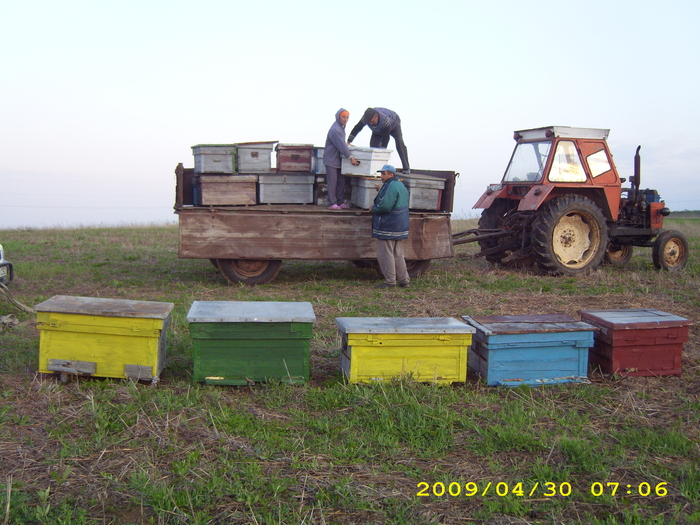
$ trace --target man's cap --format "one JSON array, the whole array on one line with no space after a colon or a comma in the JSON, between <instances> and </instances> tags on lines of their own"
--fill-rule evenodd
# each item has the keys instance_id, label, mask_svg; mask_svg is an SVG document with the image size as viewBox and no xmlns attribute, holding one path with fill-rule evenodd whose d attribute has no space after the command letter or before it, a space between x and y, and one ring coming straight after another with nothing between
<instances>
[{"instance_id":1,"label":"man's cap","mask_svg":"<svg viewBox=\"0 0 700 525\"><path fill-rule=\"evenodd\" d=\"M388 171L393 173L396 174L396 170L394 166L386 164L379 170L377 171L380 172Z\"/></svg>"},{"instance_id":2,"label":"man's cap","mask_svg":"<svg viewBox=\"0 0 700 525\"><path fill-rule=\"evenodd\" d=\"M373 108L367 108L363 115L362 120L363 123L365 124L369 123L372 119L377 113L375 109Z\"/></svg>"}]
</instances>

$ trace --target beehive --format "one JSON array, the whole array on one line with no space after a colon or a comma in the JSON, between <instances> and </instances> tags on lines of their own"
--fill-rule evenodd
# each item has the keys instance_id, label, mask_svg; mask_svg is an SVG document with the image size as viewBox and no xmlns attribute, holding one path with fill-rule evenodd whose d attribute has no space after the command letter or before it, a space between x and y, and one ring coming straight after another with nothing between
<instances>
[{"instance_id":1,"label":"beehive","mask_svg":"<svg viewBox=\"0 0 700 525\"><path fill-rule=\"evenodd\" d=\"M377 185L381 187L382 183L381 179L378 177L363 177L354 176L350 177L351 185L351 203L358 207L365 209L371 209L375 198L378 194Z\"/></svg>"},{"instance_id":2,"label":"beehive","mask_svg":"<svg viewBox=\"0 0 700 525\"><path fill-rule=\"evenodd\" d=\"M590 355L590 363L594 366L599 366L602 372L632 376L680 375L683 344L688 341L690 320L654 309L619 309L615 310L592 310L580 312L582 320L598 328L595 339L595 344Z\"/></svg>"},{"instance_id":3,"label":"beehive","mask_svg":"<svg viewBox=\"0 0 700 525\"><path fill-rule=\"evenodd\" d=\"M400 174L399 177L405 185L409 191L409 209L422 210L439 210L443 191L445 184L445 180L425 175L412 174L408 175Z\"/></svg>"},{"instance_id":4,"label":"beehive","mask_svg":"<svg viewBox=\"0 0 700 525\"><path fill-rule=\"evenodd\" d=\"M82 297L55 296L48 300L36 305L37 327L40 331L39 372L82 375L116 378L130 378L138 380L157 380L165 364L166 336L173 304L156 302Z\"/></svg>"},{"instance_id":5,"label":"beehive","mask_svg":"<svg viewBox=\"0 0 700 525\"><path fill-rule=\"evenodd\" d=\"M254 382L264 382L272 379L292 383L304 383L310 379L310 342L315 316L310 302L262 302L194 301L187 316L193 345L193 379L198 382L226 385L244 385Z\"/></svg>"},{"instance_id":6,"label":"beehive","mask_svg":"<svg viewBox=\"0 0 700 525\"><path fill-rule=\"evenodd\" d=\"M207 206L212 205L216 206L239 205L253 205L257 204L257 187L258 175L201 175L199 178L199 184L201 195L201 204Z\"/></svg>"},{"instance_id":7,"label":"beehive","mask_svg":"<svg viewBox=\"0 0 700 525\"><path fill-rule=\"evenodd\" d=\"M447 384L466 381L467 363L467 350L472 340L473 328L454 318L351 318L335 319L343 342L341 361L341 369L351 383L364 383L408 377L416 381L437 384Z\"/></svg>"},{"instance_id":8,"label":"beehive","mask_svg":"<svg viewBox=\"0 0 700 525\"><path fill-rule=\"evenodd\" d=\"M295 173L270 173L258 175L259 185L259 203L264 204L309 204L314 202L314 185L315 175L311 174Z\"/></svg>"},{"instance_id":9,"label":"beehive","mask_svg":"<svg viewBox=\"0 0 700 525\"><path fill-rule=\"evenodd\" d=\"M361 163L354 167L348 158L341 157L341 173L344 175L352 175L377 176L377 171L390 161L392 150L379 148L370 148L350 147L351 155Z\"/></svg>"},{"instance_id":10,"label":"beehive","mask_svg":"<svg viewBox=\"0 0 700 525\"><path fill-rule=\"evenodd\" d=\"M474 343L469 351L469 368L479 375L491 386L500 385L515 386L523 384L536 385L587 381L588 352L594 341L594 327L563 314L545 314L541 315L509 316L463 316L464 320L476 330Z\"/></svg>"},{"instance_id":11,"label":"beehive","mask_svg":"<svg viewBox=\"0 0 700 525\"><path fill-rule=\"evenodd\" d=\"M195 165L194 170L195 173L206 173L229 174L235 173L236 146L233 144L200 144L192 147Z\"/></svg>"},{"instance_id":12,"label":"beehive","mask_svg":"<svg viewBox=\"0 0 700 525\"><path fill-rule=\"evenodd\" d=\"M285 172L311 172L314 146L311 144L283 144L281 143L276 146L277 158L276 166L278 171Z\"/></svg>"},{"instance_id":13,"label":"beehive","mask_svg":"<svg viewBox=\"0 0 700 525\"><path fill-rule=\"evenodd\" d=\"M272 150L276 141L268 141L266 142L249 142L236 144L236 164L235 169L237 173L248 173L267 172L272 169Z\"/></svg>"}]
</instances>

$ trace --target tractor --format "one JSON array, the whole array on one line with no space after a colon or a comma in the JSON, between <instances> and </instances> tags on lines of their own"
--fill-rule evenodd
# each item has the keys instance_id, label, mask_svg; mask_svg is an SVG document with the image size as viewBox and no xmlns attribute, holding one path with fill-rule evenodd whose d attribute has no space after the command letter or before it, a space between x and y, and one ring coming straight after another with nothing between
<instances>
[{"instance_id":1,"label":"tractor","mask_svg":"<svg viewBox=\"0 0 700 525\"><path fill-rule=\"evenodd\" d=\"M477 228L452 235L454 245L478 241L481 255L492 263L508 266L523 266L535 263L549 274L574 275L592 271L602 264L626 264L632 256L633 247L651 247L653 264L659 270L678 271L685 267L688 259L688 241L680 231L663 229L663 219L671 213L656 190L641 189L640 147L635 151L634 174L630 179L630 187L621 187L627 180L619 177L606 141L610 130L552 126L541 128L515 131L516 146L501 183L490 185L473 207L483 209Z\"/></svg>"}]
</instances>

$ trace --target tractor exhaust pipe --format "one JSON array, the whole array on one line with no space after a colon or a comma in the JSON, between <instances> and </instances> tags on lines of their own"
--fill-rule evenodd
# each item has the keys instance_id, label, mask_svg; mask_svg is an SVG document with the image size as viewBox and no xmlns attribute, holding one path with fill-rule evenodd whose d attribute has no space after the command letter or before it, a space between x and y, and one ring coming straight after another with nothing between
<instances>
[{"instance_id":1,"label":"tractor exhaust pipe","mask_svg":"<svg viewBox=\"0 0 700 525\"><path fill-rule=\"evenodd\" d=\"M640 153L641 146L638 146L635 153L634 162L634 173L632 185L632 190L631 201L636 202L638 194L639 189L641 185L641 160Z\"/></svg>"}]
</instances>

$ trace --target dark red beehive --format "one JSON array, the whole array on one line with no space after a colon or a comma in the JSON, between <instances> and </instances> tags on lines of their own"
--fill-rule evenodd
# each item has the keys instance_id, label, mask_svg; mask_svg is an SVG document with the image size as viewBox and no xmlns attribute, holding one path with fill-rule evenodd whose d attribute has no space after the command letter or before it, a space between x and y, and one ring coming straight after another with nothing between
<instances>
[{"instance_id":1,"label":"dark red beehive","mask_svg":"<svg viewBox=\"0 0 700 525\"><path fill-rule=\"evenodd\" d=\"M690 320L654 309L622 309L618 310L592 310L579 312L583 321L597 327L594 346L589 353L589 364L600 367L603 373L637 376L681 375L682 345L688 341L689 326L693 323Z\"/></svg>"}]
</instances>

